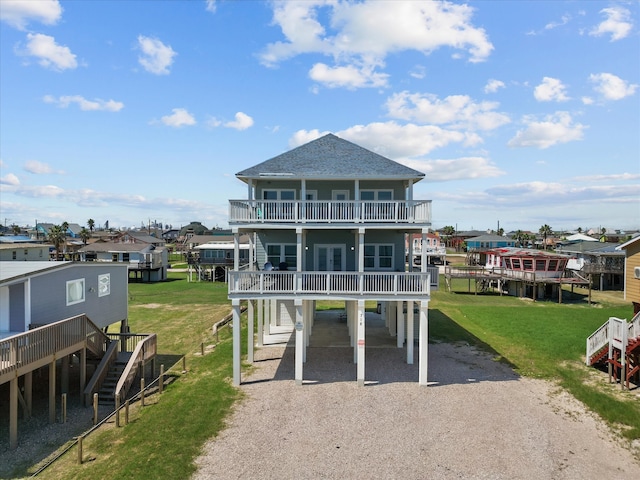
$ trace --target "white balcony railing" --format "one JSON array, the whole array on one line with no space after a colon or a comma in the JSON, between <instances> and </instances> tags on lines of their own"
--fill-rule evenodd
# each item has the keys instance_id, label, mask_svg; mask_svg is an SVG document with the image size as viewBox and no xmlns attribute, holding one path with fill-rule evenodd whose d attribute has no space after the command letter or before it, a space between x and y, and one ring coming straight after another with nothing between
<instances>
[{"instance_id":1,"label":"white balcony railing","mask_svg":"<svg viewBox=\"0 0 640 480\"><path fill-rule=\"evenodd\" d=\"M431 200L366 201L323 201L319 200L293 201L258 200L230 200L229 217L229 224L258 223L383 223L426 224L431 223Z\"/></svg>"},{"instance_id":2,"label":"white balcony railing","mask_svg":"<svg viewBox=\"0 0 640 480\"><path fill-rule=\"evenodd\" d=\"M252 295L277 294L300 296L311 295L358 295L362 296L383 295L395 295L420 297L429 296L432 288L437 289L438 285L438 268L431 268L426 272L401 273L387 272L328 272L250 271L229 271L229 295L237 295L248 294Z\"/></svg>"}]
</instances>

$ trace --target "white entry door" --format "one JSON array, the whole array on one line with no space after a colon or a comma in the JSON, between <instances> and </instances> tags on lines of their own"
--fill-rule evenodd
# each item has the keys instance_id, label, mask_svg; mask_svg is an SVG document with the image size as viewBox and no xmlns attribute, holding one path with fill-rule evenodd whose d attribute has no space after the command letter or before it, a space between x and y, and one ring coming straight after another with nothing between
<instances>
[{"instance_id":1,"label":"white entry door","mask_svg":"<svg viewBox=\"0 0 640 480\"><path fill-rule=\"evenodd\" d=\"M315 265L317 271L344 271L346 268L346 245L335 244L337 245L315 245Z\"/></svg>"}]
</instances>

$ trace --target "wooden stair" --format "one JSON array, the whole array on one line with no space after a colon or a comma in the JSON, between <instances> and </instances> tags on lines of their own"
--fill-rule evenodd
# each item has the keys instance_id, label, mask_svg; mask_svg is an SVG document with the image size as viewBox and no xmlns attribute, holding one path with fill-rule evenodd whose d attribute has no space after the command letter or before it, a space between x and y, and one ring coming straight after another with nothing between
<instances>
[{"instance_id":1,"label":"wooden stair","mask_svg":"<svg viewBox=\"0 0 640 480\"><path fill-rule=\"evenodd\" d=\"M116 360L109 370L105 379L98 393L98 403L104 405L115 406L115 398L114 394L117 384L120 379L125 368L131 356L131 352L119 352Z\"/></svg>"}]
</instances>

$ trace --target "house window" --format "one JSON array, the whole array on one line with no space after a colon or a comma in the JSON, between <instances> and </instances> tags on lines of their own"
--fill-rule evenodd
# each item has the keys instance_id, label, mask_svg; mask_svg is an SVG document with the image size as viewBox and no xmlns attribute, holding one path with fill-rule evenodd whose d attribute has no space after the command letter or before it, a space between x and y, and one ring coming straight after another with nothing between
<instances>
[{"instance_id":1,"label":"house window","mask_svg":"<svg viewBox=\"0 0 640 480\"><path fill-rule=\"evenodd\" d=\"M105 296L110 295L110 274L102 274L98 276L98 296L101 297Z\"/></svg>"},{"instance_id":2,"label":"house window","mask_svg":"<svg viewBox=\"0 0 640 480\"><path fill-rule=\"evenodd\" d=\"M531 259L523 259L523 269L527 271L532 271L533 269L533 260Z\"/></svg>"},{"instance_id":3,"label":"house window","mask_svg":"<svg viewBox=\"0 0 640 480\"><path fill-rule=\"evenodd\" d=\"M125 262L129 262L130 258L130 254L128 253L123 253L123 256L122 261Z\"/></svg>"},{"instance_id":4,"label":"house window","mask_svg":"<svg viewBox=\"0 0 640 480\"><path fill-rule=\"evenodd\" d=\"M361 200L368 201L388 201L393 200L393 190L362 190L360 194Z\"/></svg>"},{"instance_id":5,"label":"house window","mask_svg":"<svg viewBox=\"0 0 640 480\"><path fill-rule=\"evenodd\" d=\"M17 251L12 251L12 259L15 260L17 259Z\"/></svg>"},{"instance_id":6,"label":"house window","mask_svg":"<svg viewBox=\"0 0 640 480\"><path fill-rule=\"evenodd\" d=\"M393 244L366 244L364 247L364 266L365 270L393 270Z\"/></svg>"},{"instance_id":7,"label":"house window","mask_svg":"<svg viewBox=\"0 0 640 480\"><path fill-rule=\"evenodd\" d=\"M549 261L549 271L556 271L558 267L558 260L556 259L554 259Z\"/></svg>"},{"instance_id":8,"label":"house window","mask_svg":"<svg viewBox=\"0 0 640 480\"><path fill-rule=\"evenodd\" d=\"M68 306L84 302L85 300L85 282L84 278L80 279L72 280L66 282L66 305Z\"/></svg>"},{"instance_id":9,"label":"house window","mask_svg":"<svg viewBox=\"0 0 640 480\"><path fill-rule=\"evenodd\" d=\"M504 258L505 267L508 269L512 269L511 259L506 258L505 260Z\"/></svg>"},{"instance_id":10,"label":"house window","mask_svg":"<svg viewBox=\"0 0 640 480\"><path fill-rule=\"evenodd\" d=\"M513 259L512 261L513 269L516 270L520 270L521 266L520 261L520 259Z\"/></svg>"},{"instance_id":11,"label":"house window","mask_svg":"<svg viewBox=\"0 0 640 480\"><path fill-rule=\"evenodd\" d=\"M263 200L269 201L263 205L264 211L259 211L258 216L264 216L265 219L278 220L290 220L295 218L296 211L294 202L295 200L295 190L274 189L272 190L263 190Z\"/></svg>"},{"instance_id":12,"label":"house window","mask_svg":"<svg viewBox=\"0 0 640 480\"><path fill-rule=\"evenodd\" d=\"M267 253L267 261L271 263L274 267L278 267L282 262L286 262L288 270L295 270L297 266L297 248L296 244L268 244L266 249Z\"/></svg>"},{"instance_id":13,"label":"house window","mask_svg":"<svg viewBox=\"0 0 640 480\"><path fill-rule=\"evenodd\" d=\"M545 271L546 269L546 260L542 259L537 259L536 262L536 271Z\"/></svg>"},{"instance_id":14,"label":"house window","mask_svg":"<svg viewBox=\"0 0 640 480\"><path fill-rule=\"evenodd\" d=\"M112 261L114 262L118 262L118 255L117 253L113 253L112 256Z\"/></svg>"}]
</instances>

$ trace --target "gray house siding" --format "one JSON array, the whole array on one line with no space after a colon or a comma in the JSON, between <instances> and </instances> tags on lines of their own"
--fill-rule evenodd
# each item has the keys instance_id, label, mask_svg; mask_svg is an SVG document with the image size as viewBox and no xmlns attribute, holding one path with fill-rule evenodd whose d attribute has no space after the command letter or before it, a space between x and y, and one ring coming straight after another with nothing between
<instances>
[{"instance_id":1,"label":"gray house siding","mask_svg":"<svg viewBox=\"0 0 640 480\"><path fill-rule=\"evenodd\" d=\"M69 268L52 272L48 275L35 277L31 281L32 296L31 303L31 313L32 323L41 324L51 323L69 317L85 313L97 325L102 328L126 318L127 314L128 277L126 268L115 268L103 265L92 265L87 268ZM66 289L67 281L84 279L85 301L67 306L66 301ZM98 275L110 274L110 294L99 297Z\"/></svg>"},{"instance_id":2,"label":"gray house siding","mask_svg":"<svg viewBox=\"0 0 640 480\"><path fill-rule=\"evenodd\" d=\"M25 319L26 310L25 309L25 305L24 284L19 284L17 285L12 285L8 287L9 291L9 331L24 331L27 327Z\"/></svg>"}]
</instances>

